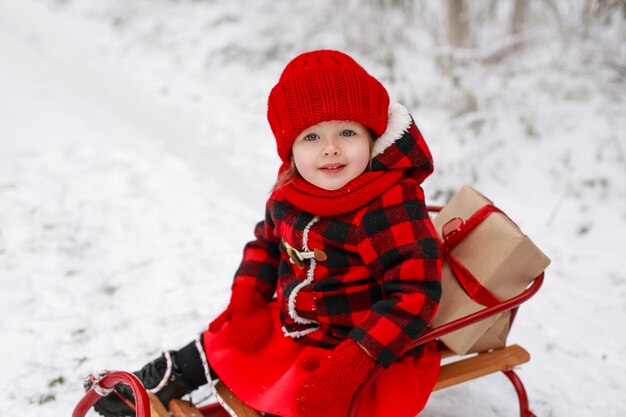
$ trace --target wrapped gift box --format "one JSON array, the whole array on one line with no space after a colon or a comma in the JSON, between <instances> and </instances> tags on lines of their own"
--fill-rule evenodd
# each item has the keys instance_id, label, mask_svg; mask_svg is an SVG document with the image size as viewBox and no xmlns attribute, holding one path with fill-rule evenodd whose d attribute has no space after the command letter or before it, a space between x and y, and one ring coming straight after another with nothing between
<instances>
[{"instance_id":1,"label":"wrapped gift box","mask_svg":"<svg viewBox=\"0 0 626 417\"><path fill-rule=\"evenodd\" d=\"M503 213L492 213L455 246L450 251L474 276L478 281L500 300L506 300L521 293L551 262L515 224ZM442 337L441 341L450 349L458 354L484 351L495 348L504 347L509 330L511 312L506 312L488 318ZM470 298L458 282L447 262L444 262L442 273L442 297L439 309L432 323L434 327L486 308ZM433 222L441 238L442 227L452 219L459 218L465 221L483 206L493 203L470 186L464 186L435 217Z\"/></svg>"}]
</instances>

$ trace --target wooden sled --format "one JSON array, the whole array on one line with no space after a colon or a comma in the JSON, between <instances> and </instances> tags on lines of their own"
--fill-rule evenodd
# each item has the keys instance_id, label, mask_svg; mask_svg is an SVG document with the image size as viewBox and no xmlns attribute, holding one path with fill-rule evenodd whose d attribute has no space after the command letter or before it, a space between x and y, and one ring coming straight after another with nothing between
<instances>
[{"instance_id":1,"label":"wooden sled","mask_svg":"<svg viewBox=\"0 0 626 417\"><path fill-rule=\"evenodd\" d=\"M522 383L513 368L530 360L528 352L518 345L511 345L501 349L497 349L473 355L459 356L442 347L442 356L447 358L456 357L455 361L442 365L440 373L434 389L439 390L497 372L503 372L511 382L518 395L521 417L536 417L529 409L527 394ZM106 395L107 390L120 383L130 386L136 399L136 411L137 417L203 417L230 417L219 404L212 404L197 408L182 400L173 400L169 404L171 415L163 406L156 397L148 395L141 383L133 374L126 372L111 372L94 382L74 410L72 417L83 417L98 399L100 395ZM518 307L534 295L542 285L544 277L542 273L526 290L517 296L493 306L429 330L411 345L407 347L407 351L449 333L482 320L490 316L511 310L515 313ZM226 403L237 413L238 417L260 417L262 414L248 407L238 399L223 385L218 384L218 391ZM370 374L364 383L356 393L351 404L349 417L355 417L359 403L366 387L371 383L382 368L379 364Z\"/></svg>"}]
</instances>

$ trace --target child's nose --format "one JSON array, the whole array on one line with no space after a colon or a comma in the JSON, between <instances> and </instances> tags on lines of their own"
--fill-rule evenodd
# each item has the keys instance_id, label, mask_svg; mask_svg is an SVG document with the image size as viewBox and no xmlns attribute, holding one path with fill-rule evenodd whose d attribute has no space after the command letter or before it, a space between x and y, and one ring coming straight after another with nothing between
<instances>
[{"instance_id":1,"label":"child's nose","mask_svg":"<svg viewBox=\"0 0 626 417\"><path fill-rule=\"evenodd\" d=\"M340 154L340 150L337 144L334 139L330 139L326 141L325 146L323 151L325 156L337 156Z\"/></svg>"}]
</instances>

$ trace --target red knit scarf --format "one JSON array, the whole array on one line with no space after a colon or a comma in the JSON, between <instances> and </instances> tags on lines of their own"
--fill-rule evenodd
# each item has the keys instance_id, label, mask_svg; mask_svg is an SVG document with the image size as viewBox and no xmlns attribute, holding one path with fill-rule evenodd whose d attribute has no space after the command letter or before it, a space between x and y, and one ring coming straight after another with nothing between
<instances>
[{"instance_id":1,"label":"red knit scarf","mask_svg":"<svg viewBox=\"0 0 626 417\"><path fill-rule=\"evenodd\" d=\"M280 200L283 196L290 204L301 210L320 216L333 216L348 213L369 203L399 181L404 176L405 171L401 169L393 169L386 171L372 171L363 173L340 189L331 191L322 189L308 182L299 176L289 183L274 192L274 197Z\"/></svg>"}]
</instances>

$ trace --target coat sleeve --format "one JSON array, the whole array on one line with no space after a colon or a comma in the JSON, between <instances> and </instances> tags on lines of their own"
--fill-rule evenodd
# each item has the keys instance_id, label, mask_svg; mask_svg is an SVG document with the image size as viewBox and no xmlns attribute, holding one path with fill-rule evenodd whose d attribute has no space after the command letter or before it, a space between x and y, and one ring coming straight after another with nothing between
<instances>
[{"instance_id":1,"label":"coat sleeve","mask_svg":"<svg viewBox=\"0 0 626 417\"><path fill-rule=\"evenodd\" d=\"M425 206L423 192L417 183L405 180L386 192L366 209L361 220L359 251L372 276L377 280L382 289L383 299L374 303L368 316L351 331L349 336L356 341L375 359L386 368L398 358L406 347L426 330L436 313L441 295L441 254L439 241Z\"/></svg>"},{"instance_id":2,"label":"coat sleeve","mask_svg":"<svg viewBox=\"0 0 626 417\"><path fill-rule=\"evenodd\" d=\"M265 219L257 224L254 231L255 239L247 243L244 248L243 258L234 278L233 286L238 285L248 285L252 286L260 292L268 302L273 296L277 286L278 266L280 261L279 240L274 233L274 223L271 217L268 203L266 210Z\"/></svg>"}]
</instances>

